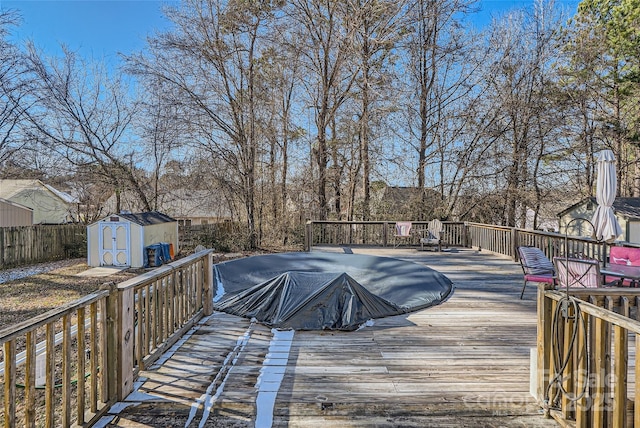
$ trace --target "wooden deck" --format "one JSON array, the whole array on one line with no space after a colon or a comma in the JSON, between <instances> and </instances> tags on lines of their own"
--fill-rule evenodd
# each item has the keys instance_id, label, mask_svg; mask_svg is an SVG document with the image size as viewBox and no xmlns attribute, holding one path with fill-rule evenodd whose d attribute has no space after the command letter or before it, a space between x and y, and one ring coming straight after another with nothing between
<instances>
[{"instance_id":1,"label":"wooden deck","mask_svg":"<svg viewBox=\"0 0 640 428\"><path fill-rule=\"evenodd\" d=\"M447 275L455 284L454 295L442 305L406 315L377 320L371 325L354 332L316 332L274 333L268 328L239 317L218 313L206 318L153 367L142 373L135 392L123 403L118 403L98 426L107 427L340 427L356 426L397 427L536 427L557 426L553 420L545 419L530 393L530 350L536 346L536 327L535 286L528 287L524 300L519 300L522 278L520 267L508 258L467 249L438 252L422 252L411 249L380 250L353 248L353 252L395 257L425 264Z\"/></svg>"}]
</instances>

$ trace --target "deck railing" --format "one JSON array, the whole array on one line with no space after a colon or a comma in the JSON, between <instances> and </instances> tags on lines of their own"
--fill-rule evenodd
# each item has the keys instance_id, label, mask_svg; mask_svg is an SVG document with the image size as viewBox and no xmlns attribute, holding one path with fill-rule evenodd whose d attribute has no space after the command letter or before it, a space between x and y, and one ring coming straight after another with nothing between
<instances>
[{"instance_id":1,"label":"deck railing","mask_svg":"<svg viewBox=\"0 0 640 428\"><path fill-rule=\"evenodd\" d=\"M507 255L517 261L517 246L534 246L542 249L550 260L557 256L568 254L579 254L606 262L606 244L588 237L570 236L558 233L530 230L512 227L507 227L474 223L465 223L468 238L469 246L502 254Z\"/></svg>"},{"instance_id":2,"label":"deck railing","mask_svg":"<svg viewBox=\"0 0 640 428\"><path fill-rule=\"evenodd\" d=\"M34 319L0 331L0 341L4 346L0 357L3 362L1 375L3 384L3 408L4 427L69 426L73 423L80 425L95 420L107 406L116 401L109 395L104 373L109 373L109 363L107 341L107 307L114 305L108 291L100 291L72 303L39 316Z\"/></svg>"},{"instance_id":3,"label":"deck railing","mask_svg":"<svg viewBox=\"0 0 640 428\"><path fill-rule=\"evenodd\" d=\"M397 244L395 237L395 221L309 221L306 226L305 237L305 247L307 251L316 245L334 245L338 246L345 245L355 246L359 245L388 247ZM466 230L464 222L443 222L442 238L451 246L466 246L465 235ZM419 245L420 230L427 228L428 222L414 221L412 225L411 239L402 239L402 245Z\"/></svg>"},{"instance_id":4,"label":"deck railing","mask_svg":"<svg viewBox=\"0 0 640 428\"><path fill-rule=\"evenodd\" d=\"M548 290L541 284L538 291L538 336L536 386L537 398L548 413L560 422L568 422L577 427L640 427L640 368L635 359L640 353L640 323L637 319L640 305L640 289L591 289L571 290L569 298L565 291Z\"/></svg>"},{"instance_id":5,"label":"deck railing","mask_svg":"<svg viewBox=\"0 0 640 428\"><path fill-rule=\"evenodd\" d=\"M139 372L153 362L203 316L212 314L212 250L205 250L119 284L109 284L105 289L25 322L0 330L0 376L2 383L3 408L0 417L6 427L67 426L76 425L91 426L108 410L109 406L133 392L133 383Z\"/></svg>"},{"instance_id":6,"label":"deck railing","mask_svg":"<svg viewBox=\"0 0 640 428\"><path fill-rule=\"evenodd\" d=\"M473 247L509 256L517 260L517 246L536 246L542 249L550 259L557 255L578 253L604 261L606 260L606 245L590 238L574 236L567 236L563 234L468 222L454 222L444 221L440 239L445 245L455 247ZM306 229L305 246L307 251L316 245L361 245L386 247L395 245L395 221L364 222L352 221L308 221ZM413 222L411 239L402 241L402 245L419 245L420 229L426 229L429 222Z\"/></svg>"}]
</instances>

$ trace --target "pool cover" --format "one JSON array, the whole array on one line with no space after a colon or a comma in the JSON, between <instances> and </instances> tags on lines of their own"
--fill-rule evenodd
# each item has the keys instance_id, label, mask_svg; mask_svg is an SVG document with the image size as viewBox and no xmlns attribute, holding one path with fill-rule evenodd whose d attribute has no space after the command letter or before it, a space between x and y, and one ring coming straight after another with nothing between
<instances>
[{"instance_id":1,"label":"pool cover","mask_svg":"<svg viewBox=\"0 0 640 428\"><path fill-rule=\"evenodd\" d=\"M439 304L449 296L453 289L451 281L445 276L434 270L419 264L392 258L352 254L326 253L283 253L244 258L218 264L214 266L217 289L214 305L217 310L257 320L274 328L305 330L354 330L368 320L406 313Z\"/></svg>"}]
</instances>

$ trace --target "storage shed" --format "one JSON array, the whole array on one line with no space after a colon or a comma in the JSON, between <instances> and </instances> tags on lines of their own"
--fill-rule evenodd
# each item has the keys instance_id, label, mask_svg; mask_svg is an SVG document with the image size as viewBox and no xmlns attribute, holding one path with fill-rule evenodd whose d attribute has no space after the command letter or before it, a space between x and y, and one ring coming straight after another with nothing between
<instances>
[{"instance_id":1,"label":"storage shed","mask_svg":"<svg viewBox=\"0 0 640 428\"><path fill-rule=\"evenodd\" d=\"M162 243L166 243L173 248L174 254L178 252L178 221L160 212L145 212L143 213L123 213L106 217L92 224L87 227L88 266L125 266L137 268L145 266L147 247Z\"/></svg>"}]
</instances>

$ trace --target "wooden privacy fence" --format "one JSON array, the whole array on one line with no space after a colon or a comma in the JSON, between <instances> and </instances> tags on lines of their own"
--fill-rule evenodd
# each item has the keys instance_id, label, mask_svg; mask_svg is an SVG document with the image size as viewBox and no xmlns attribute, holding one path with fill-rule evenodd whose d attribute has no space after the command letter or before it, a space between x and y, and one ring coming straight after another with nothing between
<instances>
[{"instance_id":1,"label":"wooden privacy fence","mask_svg":"<svg viewBox=\"0 0 640 428\"><path fill-rule=\"evenodd\" d=\"M638 309L640 305L640 290L619 288L571 290L569 299L564 291L548 290L541 284L538 291L538 327L537 370L535 374L537 398L549 414L564 425L568 422L577 427L640 427L640 369L635 357L640 354L640 325Z\"/></svg>"},{"instance_id":2,"label":"wooden privacy fence","mask_svg":"<svg viewBox=\"0 0 640 428\"><path fill-rule=\"evenodd\" d=\"M117 401L122 399L133 391L133 383L140 371L152 363L202 317L212 313L212 279L213 259L211 250L205 250L119 284L110 284L98 292L20 324L0 330L0 376L2 383L2 408L0 420L5 428L43 426L48 427L91 426Z\"/></svg>"},{"instance_id":3,"label":"wooden privacy fence","mask_svg":"<svg viewBox=\"0 0 640 428\"><path fill-rule=\"evenodd\" d=\"M42 225L18 227L8 227L0 228L0 268L30 264L86 255L86 225L69 224L67 225Z\"/></svg>"}]
</instances>

